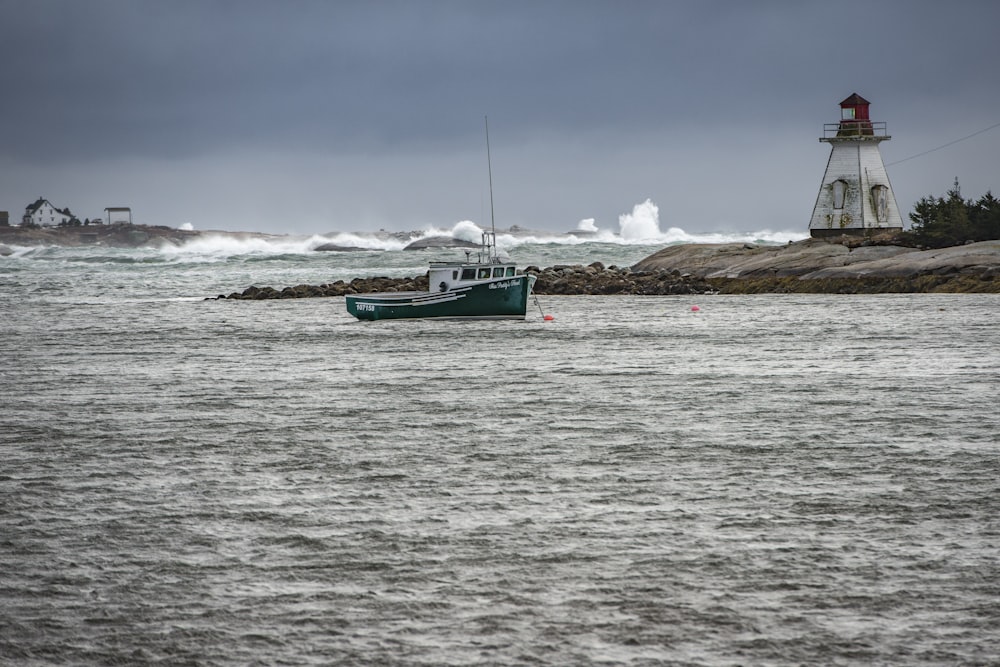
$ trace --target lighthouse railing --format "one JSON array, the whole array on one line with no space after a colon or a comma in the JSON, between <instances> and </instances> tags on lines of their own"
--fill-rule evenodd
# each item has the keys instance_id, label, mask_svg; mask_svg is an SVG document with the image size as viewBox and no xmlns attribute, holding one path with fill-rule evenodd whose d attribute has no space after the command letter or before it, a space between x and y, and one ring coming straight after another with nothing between
<instances>
[{"instance_id":1,"label":"lighthouse railing","mask_svg":"<svg viewBox=\"0 0 1000 667\"><path fill-rule=\"evenodd\" d=\"M865 120L844 120L838 123L828 123L823 125L823 138L880 137L887 137L887 127L884 121L876 122Z\"/></svg>"}]
</instances>

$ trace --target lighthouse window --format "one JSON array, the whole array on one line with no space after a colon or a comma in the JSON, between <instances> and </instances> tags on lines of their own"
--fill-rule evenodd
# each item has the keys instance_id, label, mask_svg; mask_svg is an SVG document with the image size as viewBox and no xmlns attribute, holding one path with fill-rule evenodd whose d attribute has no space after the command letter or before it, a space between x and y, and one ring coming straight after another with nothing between
<instances>
[{"instance_id":1,"label":"lighthouse window","mask_svg":"<svg viewBox=\"0 0 1000 667\"><path fill-rule=\"evenodd\" d=\"M855 119L855 108L851 107L852 108L842 108L842 120L851 120Z\"/></svg>"},{"instance_id":2,"label":"lighthouse window","mask_svg":"<svg viewBox=\"0 0 1000 667\"><path fill-rule=\"evenodd\" d=\"M844 205L847 188L847 183L842 180L836 180L831 185L833 193L833 197L834 209L843 209Z\"/></svg>"},{"instance_id":3,"label":"lighthouse window","mask_svg":"<svg viewBox=\"0 0 1000 667\"><path fill-rule=\"evenodd\" d=\"M887 220L888 212L888 188L884 185L877 185L871 188L873 207L875 211L877 221L884 222Z\"/></svg>"}]
</instances>

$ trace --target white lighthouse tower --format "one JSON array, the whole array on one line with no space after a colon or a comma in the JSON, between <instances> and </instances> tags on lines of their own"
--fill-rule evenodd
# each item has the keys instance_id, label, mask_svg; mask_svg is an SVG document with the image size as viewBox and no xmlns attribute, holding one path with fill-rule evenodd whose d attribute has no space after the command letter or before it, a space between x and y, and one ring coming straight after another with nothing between
<instances>
[{"instance_id":1,"label":"white lighthouse tower","mask_svg":"<svg viewBox=\"0 0 1000 667\"><path fill-rule=\"evenodd\" d=\"M831 143L831 152L809 226L811 236L862 235L875 231L902 231L903 224L879 150L879 143L891 139L886 133L885 122L872 122L869 118L869 102L855 93L840 103L841 117L840 123L824 124L824 135L818 141Z\"/></svg>"}]
</instances>

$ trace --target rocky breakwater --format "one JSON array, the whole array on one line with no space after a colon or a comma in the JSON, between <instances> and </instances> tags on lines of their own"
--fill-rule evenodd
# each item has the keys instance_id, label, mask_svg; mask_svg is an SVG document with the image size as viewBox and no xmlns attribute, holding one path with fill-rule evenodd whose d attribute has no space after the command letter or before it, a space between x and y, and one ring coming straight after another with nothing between
<instances>
[{"instance_id":1,"label":"rocky breakwater","mask_svg":"<svg viewBox=\"0 0 1000 667\"><path fill-rule=\"evenodd\" d=\"M234 292L228 295L219 295L216 299L231 299L254 300L345 296L349 294L380 292L423 291L428 289L427 275L414 278L396 278L382 277L356 278L348 282L341 280L326 284L314 285L303 284L281 288L251 286L241 292Z\"/></svg>"},{"instance_id":2,"label":"rocky breakwater","mask_svg":"<svg viewBox=\"0 0 1000 667\"><path fill-rule=\"evenodd\" d=\"M600 261L585 265L558 265L543 269L533 266L526 267L525 272L536 276L534 292L541 295L610 295L615 294L644 295L703 294L715 291L714 287L698 276L684 275L678 270L654 267L646 269L620 268L616 266L605 267Z\"/></svg>"},{"instance_id":3,"label":"rocky breakwater","mask_svg":"<svg viewBox=\"0 0 1000 667\"><path fill-rule=\"evenodd\" d=\"M692 244L667 247L642 260L632 267L634 271L668 271L705 281L720 293L756 293L777 292L834 293L942 292L979 292L1000 293L1000 241L986 241L941 249L925 250L892 244L891 240L841 238L837 239L809 239L780 246L767 246L751 244Z\"/></svg>"},{"instance_id":4,"label":"rocky breakwater","mask_svg":"<svg viewBox=\"0 0 1000 667\"><path fill-rule=\"evenodd\" d=\"M526 267L525 272L536 276L534 292L541 295L604 295L619 294L642 295L700 294L713 292L715 288L705 280L690 276L683 276L677 271L659 269L635 271L629 268L606 267L598 261L588 265L559 265L542 269L534 266ZM318 285L301 285L279 289L253 286L243 291L215 297L219 299L247 299L252 300L342 296L355 293L417 291L428 290L427 275L407 278L357 278L348 282L342 281Z\"/></svg>"}]
</instances>

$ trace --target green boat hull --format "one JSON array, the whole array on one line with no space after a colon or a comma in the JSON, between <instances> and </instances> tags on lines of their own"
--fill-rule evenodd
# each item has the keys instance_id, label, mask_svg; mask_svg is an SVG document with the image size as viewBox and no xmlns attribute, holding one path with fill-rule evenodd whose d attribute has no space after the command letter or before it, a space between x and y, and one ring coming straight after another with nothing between
<instances>
[{"instance_id":1,"label":"green boat hull","mask_svg":"<svg viewBox=\"0 0 1000 667\"><path fill-rule=\"evenodd\" d=\"M439 292L393 292L346 295L346 306L349 313L360 320L406 319L418 318L437 319L525 319L528 300L536 277L531 275L517 275L459 287Z\"/></svg>"}]
</instances>

